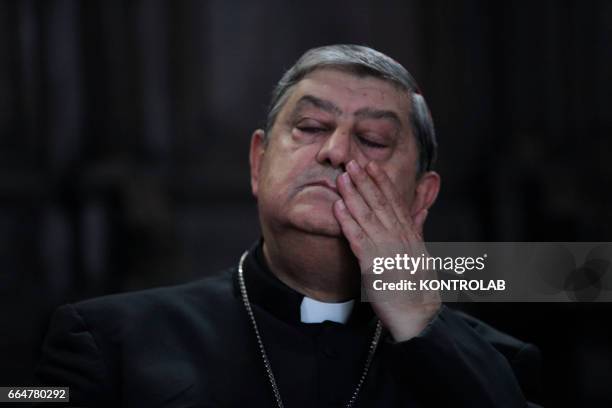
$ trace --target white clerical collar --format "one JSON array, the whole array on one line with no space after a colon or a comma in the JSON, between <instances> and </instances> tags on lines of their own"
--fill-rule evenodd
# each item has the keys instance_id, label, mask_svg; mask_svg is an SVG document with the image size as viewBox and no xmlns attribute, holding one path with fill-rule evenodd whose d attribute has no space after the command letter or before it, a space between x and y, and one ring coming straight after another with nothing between
<instances>
[{"instance_id":1,"label":"white clerical collar","mask_svg":"<svg viewBox=\"0 0 612 408\"><path fill-rule=\"evenodd\" d=\"M326 320L344 324L348 320L354 304L354 300L350 300L342 303L329 303L318 301L308 297L304 297L300 306L301 318L301 322L306 323L320 323Z\"/></svg>"}]
</instances>

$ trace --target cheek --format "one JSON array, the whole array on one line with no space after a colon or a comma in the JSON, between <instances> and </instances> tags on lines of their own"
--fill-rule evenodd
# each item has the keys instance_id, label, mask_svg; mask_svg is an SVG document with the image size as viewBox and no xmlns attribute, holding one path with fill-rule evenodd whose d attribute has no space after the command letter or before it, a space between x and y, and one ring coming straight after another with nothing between
<instances>
[{"instance_id":1,"label":"cheek","mask_svg":"<svg viewBox=\"0 0 612 408\"><path fill-rule=\"evenodd\" d=\"M265 188L272 199L278 199L290 193L299 184L301 175L305 172L309 165L309 161L307 156L302 150L280 149L276 149L269 151L269 155L264 162L262 172L262 183L261 187Z\"/></svg>"},{"instance_id":2,"label":"cheek","mask_svg":"<svg viewBox=\"0 0 612 408\"><path fill-rule=\"evenodd\" d=\"M400 197L404 200L406 204L410 205L414 199L416 183L415 177L416 173L415 169L411 166L406 164L387 170L387 173L391 179Z\"/></svg>"},{"instance_id":3,"label":"cheek","mask_svg":"<svg viewBox=\"0 0 612 408\"><path fill-rule=\"evenodd\" d=\"M414 198L415 192L415 183L409 179L405 177L397 180L395 184L400 197L404 200L407 205L411 205Z\"/></svg>"},{"instance_id":4,"label":"cheek","mask_svg":"<svg viewBox=\"0 0 612 408\"><path fill-rule=\"evenodd\" d=\"M393 173L392 179L400 196L407 200L407 204L411 204L414 198L415 193L417 168L416 163L417 159L415 143L410 143L407 145L403 145L396 153L390 162L390 169Z\"/></svg>"}]
</instances>

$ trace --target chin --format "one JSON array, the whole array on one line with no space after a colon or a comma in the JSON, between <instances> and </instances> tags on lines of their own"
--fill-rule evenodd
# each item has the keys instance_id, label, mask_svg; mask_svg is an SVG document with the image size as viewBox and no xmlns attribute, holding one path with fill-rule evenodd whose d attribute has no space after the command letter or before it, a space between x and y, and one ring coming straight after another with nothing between
<instances>
[{"instance_id":1,"label":"chin","mask_svg":"<svg viewBox=\"0 0 612 408\"><path fill-rule=\"evenodd\" d=\"M332 211L331 206L328 206L324 209L313 206L298 206L289 215L290 224L295 228L314 235L320 235L338 238L343 236L341 228Z\"/></svg>"},{"instance_id":2,"label":"chin","mask_svg":"<svg viewBox=\"0 0 612 408\"><path fill-rule=\"evenodd\" d=\"M331 238L344 238L340 225L336 219L333 210L333 204L340 197L322 188L318 189L310 189L301 191L290 199L286 201L277 198L276 201L274 199L264 201L261 197L258 202L260 219L266 219L269 225L274 225L274 229L284 229L288 228L297 231L308 234L330 237Z\"/></svg>"}]
</instances>

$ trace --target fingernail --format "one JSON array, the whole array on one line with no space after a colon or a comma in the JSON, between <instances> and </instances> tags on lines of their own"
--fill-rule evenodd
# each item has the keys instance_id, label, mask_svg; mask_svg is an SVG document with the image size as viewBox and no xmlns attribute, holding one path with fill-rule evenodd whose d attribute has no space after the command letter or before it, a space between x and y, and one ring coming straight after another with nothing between
<instances>
[{"instance_id":1,"label":"fingernail","mask_svg":"<svg viewBox=\"0 0 612 408\"><path fill-rule=\"evenodd\" d=\"M343 200L338 200L336 203L337 206L339 210L345 210L346 208L345 204L344 204Z\"/></svg>"},{"instance_id":2,"label":"fingernail","mask_svg":"<svg viewBox=\"0 0 612 408\"><path fill-rule=\"evenodd\" d=\"M348 170L352 171L353 172L357 172L359 169L359 167L355 160L351 160L348 164L347 166Z\"/></svg>"},{"instance_id":3,"label":"fingernail","mask_svg":"<svg viewBox=\"0 0 612 408\"><path fill-rule=\"evenodd\" d=\"M342 173L340 177L342 182L346 184L345 185L349 186L350 184L350 177L348 173L344 172L345 173Z\"/></svg>"}]
</instances>

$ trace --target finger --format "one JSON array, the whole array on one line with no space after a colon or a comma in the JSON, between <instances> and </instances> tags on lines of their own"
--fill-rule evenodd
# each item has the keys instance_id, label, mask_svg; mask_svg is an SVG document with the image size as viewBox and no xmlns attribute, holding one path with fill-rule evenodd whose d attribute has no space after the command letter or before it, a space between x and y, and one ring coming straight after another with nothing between
<instances>
[{"instance_id":1,"label":"finger","mask_svg":"<svg viewBox=\"0 0 612 408\"><path fill-rule=\"evenodd\" d=\"M366 203L352 182L348 173L343 173L338 177L337 188L348 210L358 224L370 235L376 234L384 228L375 214Z\"/></svg>"},{"instance_id":2,"label":"finger","mask_svg":"<svg viewBox=\"0 0 612 408\"><path fill-rule=\"evenodd\" d=\"M427 218L428 214L428 210L427 209L423 209L417 213L413 219L414 231L420 239L421 240L423 240L423 232L424 224Z\"/></svg>"},{"instance_id":3,"label":"finger","mask_svg":"<svg viewBox=\"0 0 612 408\"><path fill-rule=\"evenodd\" d=\"M354 185L357 189L366 203L375 214L380 221L387 229L391 229L398 221L394 211L386 197L370 175L353 159L347 166L347 170Z\"/></svg>"},{"instance_id":4,"label":"finger","mask_svg":"<svg viewBox=\"0 0 612 408\"><path fill-rule=\"evenodd\" d=\"M352 251L359 260L364 251L364 249L368 243L368 238L367 236L361 227L352 216L346 206L343 200L337 200L333 206L333 212L341 227L343 233L349 242Z\"/></svg>"},{"instance_id":5,"label":"finger","mask_svg":"<svg viewBox=\"0 0 612 408\"><path fill-rule=\"evenodd\" d=\"M374 180L387 199L397 218L403 227L412 230L413 226L413 222L406 204L402 199L393 183L387 174L379 165L372 161L366 166L366 170L368 173Z\"/></svg>"}]
</instances>

